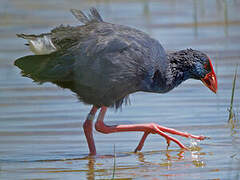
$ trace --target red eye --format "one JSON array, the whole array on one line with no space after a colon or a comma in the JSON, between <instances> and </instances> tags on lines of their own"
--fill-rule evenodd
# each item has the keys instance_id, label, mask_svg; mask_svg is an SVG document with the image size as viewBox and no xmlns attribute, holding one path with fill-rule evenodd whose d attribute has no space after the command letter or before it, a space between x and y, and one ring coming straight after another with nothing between
<instances>
[{"instance_id":1,"label":"red eye","mask_svg":"<svg viewBox=\"0 0 240 180\"><path fill-rule=\"evenodd\" d=\"M206 70L208 65L206 64L205 64L204 67Z\"/></svg>"},{"instance_id":2,"label":"red eye","mask_svg":"<svg viewBox=\"0 0 240 180\"><path fill-rule=\"evenodd\" d=\"M206 62L208 63L204 64L204 69L210 72L211 71L211 67L210 62Z\"/></svg>"},{"instance_id":3,"label":"red eye","mask_svg":"<svg viewBox=\"0 0 240 180\"><path fill-rule=\"evenodd\" d=\"M208 56L209 61L205 64L204 65L204 69L210 72L214 69L213 68L210 58Z\"/></svg>"}]
</instances>

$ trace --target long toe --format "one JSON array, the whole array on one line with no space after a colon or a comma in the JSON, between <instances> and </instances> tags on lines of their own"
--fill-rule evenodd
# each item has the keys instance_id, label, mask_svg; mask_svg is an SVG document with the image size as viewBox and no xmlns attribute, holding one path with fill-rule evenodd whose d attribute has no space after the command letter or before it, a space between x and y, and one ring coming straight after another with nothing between
<instances>
[{"instance_id":1,"label":"long toe","mask_svg":"<svg viewBox=\"0 0 240 180\"><path fill-rule=\"evenodd\" d=\"M179 147L183 149L187 150L189 149L180 142L180 141L175 138L172 137L165 133L160 129L158 124L153 123L151 124L150 125L151 129L151 133L156 134L158 134L162 136L166 139L168 146L169 146L171 141L176 142L174 143L178 144Z\"/></svg>"}]
</instances>

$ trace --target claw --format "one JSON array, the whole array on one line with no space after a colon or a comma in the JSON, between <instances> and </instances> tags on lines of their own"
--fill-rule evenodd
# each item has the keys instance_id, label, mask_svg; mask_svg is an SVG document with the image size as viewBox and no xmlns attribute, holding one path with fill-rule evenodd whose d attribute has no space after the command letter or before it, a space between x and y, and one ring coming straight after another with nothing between
<instances>
[{"instance_id":1,"label":"claw","mask_svg":"<svg viewBox=\"0 0 240 180\"><path fill-rule=\"evenodd\" d=\"M211 137L207 136L205 136L204 139L211 139Z\"/></svg>"},{"instance_id":2,"label":"claw","mask_svg":"<svg viewBox=\"0 0 240 180\"><path fill-rule=\"evenodd\" d=\"M199 136L198 140L199 140L212 139L210 137L204 136L200 135L202 136Z\"/></svg>"}]
</instances>

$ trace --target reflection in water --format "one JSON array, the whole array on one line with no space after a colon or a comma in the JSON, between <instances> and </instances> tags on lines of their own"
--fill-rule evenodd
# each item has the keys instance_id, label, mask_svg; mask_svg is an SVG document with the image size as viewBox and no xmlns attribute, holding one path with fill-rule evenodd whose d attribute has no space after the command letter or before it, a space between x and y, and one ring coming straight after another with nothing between
<instances>
[{"instance_id":1,"label":"reflection in water","mask_svg":"<svg viewBox=\"0 0 240 180\"><path fill-rule=\"evenodd\" d=\"M143 172L147 174L150 174L154 172L155 175L162 176L169 176L169 177L178 175L174 170L182 170L186 172L193 167L204 167L205 163L201 159L204 154L205 157L206 153L200 153L199 151L195 151L172 150L168 150L164 151L155 151L131 153L121 153L115 157L119 160L116 162L121 162L125 158L129 159L132 156L136 156L136 162L133 164L119 163L121 164L116 163L116 169L114 166L114 155L88 156L83 158L79 158L58 160L44 160L40 163L47 163L60 162L68 165L80 164L86 164L85 168L82 168L82 166L77 166L78 168L77 170L75 165L73 169L63 168L65 169L47 168L41 169L42 173L48 173L57 174L74 172L77 173L85 173L86 179L90 180L94 180L95 178L100 176L104 179L111 179L115 169L115 174L116 178L121 176L122 173L127 174L131 174L136 176L136 169L141 173L137 175L139 176ZM168 172L165 171L167 168ZM151 158L154 157L154 159Z\"/></svg>"},{"instance_id":2,"label":"reflection in water","mask_svg":"<svg viewBox=\"0 0 240 180\"><path fill-rule=\"evenodd\" d=\"M141 153L143 152L137 152L136 154L138 158L139 163L141 163L151 165L155 165L157 164L161 166L165 166L169 167L171 166L173 162L178 161L178 162L183 161L185 161L185 155L184 157L185 152L184 150L176 151L172 150L167 150L165 151L156 151ZM163 163L158 163L160 162L155 163L146 160L145 156L151 155L155 155L157 154L166 156L163 159L165 162ZM161 161L163 160L161 159L160 159L158 160ZM195 158L194 160L196 160ZM177 152L177 155L176 153Z\"/></svg>"},{"instance_id":3,"label":"reflection in water","mask_svg":"<svg viewBox=\"0 0 240 180\"><path fill-rule=\"evenodd\" d=\"M152 30L151 26L152 22L151 19L152 21L151 13L149 5L150 4L148 0L143 0L143 11L144 21L146 24L146 29L147 33L152 34Z\"/></svg>"},{"instance_id":4,"label":"reflection in water","mask_svg":"<svg viewBox=\"0 0 240 180\"><path fill-rule=\"evenodd\" d=\"M206 10L205 4L203 0L199 1L197 0L193 0L193 22L194 36L197 37L198 35L198 31L199 25L206 23L205 21L199 20L198 13L199 11L200 15L202 17L204 17L206 15L205 8ZM223 16L224 18L223 22L224 26L224 33L226 37L228 37L229 31L229 19L228 5L229 1L227 0L216 0L216 10L219 15L219 16ZM236 3L236 1L232 2L235 3ZM216 22L217 24L219 23L217 22ZM198 12L198 8L199 10ZM211 25L210 23L209 25Z\"/></svg>"},{"instance_id":5,"label":"reflection in water","mask_svg":"<svg viewBox=\"0 0 240 180\"><path fill-rule=\"evenodd\" d=\"M183 160L184 158L184 150L180 150L176 157L174 157L170 155L170 151L166 151L166 156L169 161L173 160L171 159Z\"/></svg>"},{"instance_id":6,"label":"reflection in water","mask_svg":"<svg viewBox=\"0 0 240 180\"><path fill-rule=\"evenodd\" d=\"M194 8L193 12L194 26L194 36L197 37L198 35L198 22L197 9L198 5L197 7L198 3L198 0L193 0L194 7L193 10Z\"/></svg>"},{"instance_id":7,"label":"reflection in water","mask_svg":"<svg viewBox=\"0 0 240 180\"><path fill-rule=\"evenodd\" d=\"M222 1L224 2L224 28L225 36L228 36L228 1L226 0Z\"/></svg>"},{"instance_id":8,"label":"reflection in water","mask_svg":"<svg viewBox=\"0 0 240 180\"><path fill-rule=\"evenodd\" d=\"M191 138L190 141L190 145L189 149L192 151L190 151L193 164L197 167L201 167L205 166L205 163L201 160L200 155L203 155L203 153L200 153L201 148L198 145L197 140Z\"/></svg>"},{"instance_id":9,"label":"reflection in water","mask_svg":"<svg viewBox=\"0 0 240 180\"><path fill-rule=\"evenodd\" d=\"M201 160L199 151L193 151L191 152L192 160L193 164L197 167L204 167L205 165L204 161Z\"/></svg>"},{"instance_id":10,"label":"reflection in water","mask_svg":"<svg viewBox=\"0 0 240 180\"><path fill-rule=\"evenodd\" d=\"M94 158L90 157L88 160L87 167L88 168L87 175L86 176L88 180L94 180L95 178L95 164L96 162Z\"/></svg>"}]
</instances>

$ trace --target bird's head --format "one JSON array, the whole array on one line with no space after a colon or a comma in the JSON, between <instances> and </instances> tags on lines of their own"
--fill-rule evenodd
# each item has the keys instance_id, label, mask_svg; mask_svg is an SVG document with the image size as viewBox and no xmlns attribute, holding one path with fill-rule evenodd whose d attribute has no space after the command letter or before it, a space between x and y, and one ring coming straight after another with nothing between
<instances>
[{"instance_id":1,"label":"bird's head","mask_svg":"<svg viewBox=\"0 0 240 180\"><path fill-rule=\"evenodd\" d=\"M216 75L214 71L212 63L210 59L207 55L200 51L190 49L186 50L189 51L191 58L190 58L192 62L191 71L192 78L197 79L202 81L205 86L215 93L217 92L217 80Z\"/></svg>"}]
</instances>

